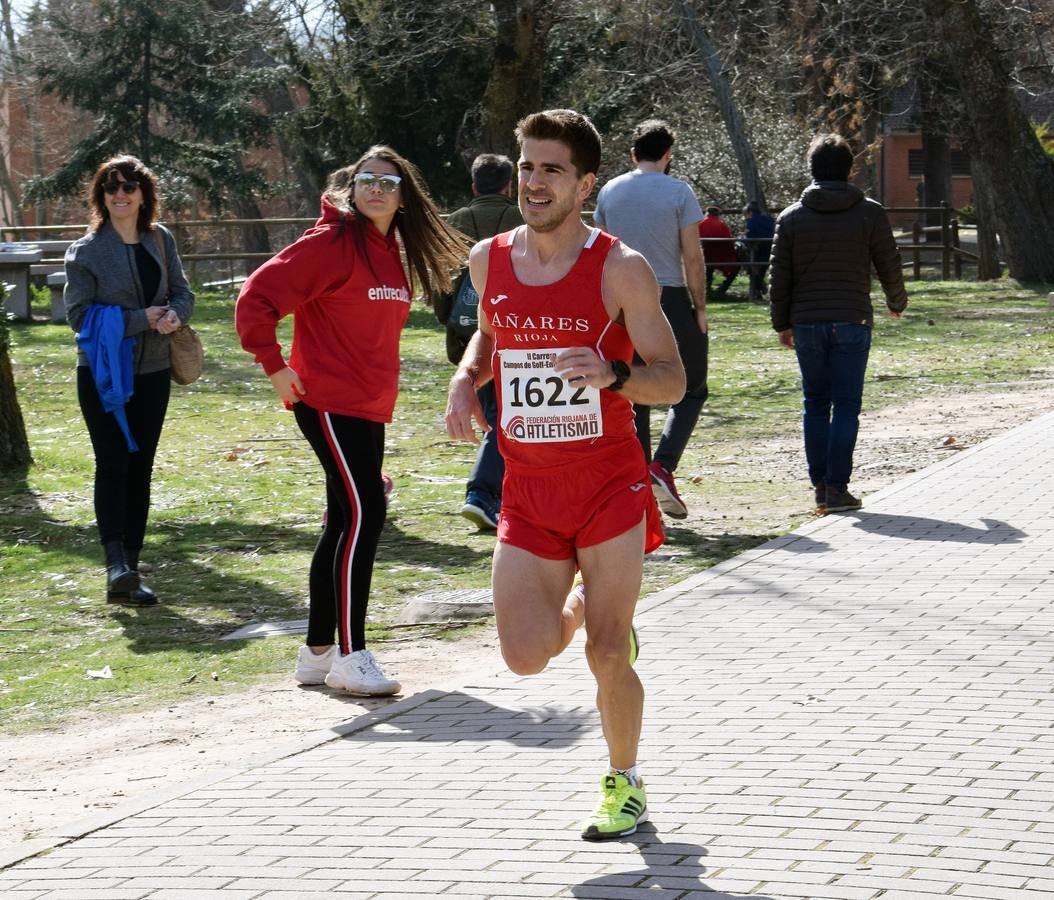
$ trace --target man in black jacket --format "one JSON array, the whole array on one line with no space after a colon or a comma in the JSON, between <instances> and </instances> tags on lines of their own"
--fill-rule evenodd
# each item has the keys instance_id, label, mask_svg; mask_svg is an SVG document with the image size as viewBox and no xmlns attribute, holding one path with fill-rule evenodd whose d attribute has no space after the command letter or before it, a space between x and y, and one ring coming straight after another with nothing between
<instances>
[{"instance_id":1,"label":"man in black jacket","mask_svg":"<svg viewBox=\"0 0 1054 900\"><path fill-rule=\"evenodd\" d=\"M487 153L478 155L472 165L472 202L449 215L448 223L478 241L522 225L523 220L512 194L513 162L506 156ZM466 498L460 514L483 530L495 530L499 516L504 463L497 446L496 417L497 407L494 383L490 382L479 390L480 401L492 430L484 434L467 487ZM457 366L478 323L477 299L466 269L456 281L452 294L434 298L435 315L446 327L448 359ZM464 297L471 298L471 307L465 306Z\"/></svg>"},{"instance_id":2,"label":"man in black jacket","mask_svg":"<svg viewBox=\"0 0 1054 900\"><path fill-rule=\"evenodd\" d=\"M813 183L804 191L800 201L784 210L777 220L771 260L770 315L781 344L796 351L801 374L804 399L803 432L808 469L819 511L833 512L860 508L861 501L848 492L873 323L870 293L872 265L877 270L891 318L900 318L907 304L900 257L885 210L848 181L854 159L847 141L834 133L814 137L807 155Z\"/></svg>"}]
</instances>

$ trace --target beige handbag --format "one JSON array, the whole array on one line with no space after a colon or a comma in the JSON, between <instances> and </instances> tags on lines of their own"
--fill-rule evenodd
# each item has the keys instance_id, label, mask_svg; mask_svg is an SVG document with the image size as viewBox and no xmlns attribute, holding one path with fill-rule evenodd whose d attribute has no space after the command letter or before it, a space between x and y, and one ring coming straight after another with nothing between
<instances>
[{"instance_id":1,"label":"beige handbag","mask_svg":"<svg viewBox=\"0 0 1054 900\"><path fill-rule=\"evenodd\" d=\"M183 325L170 335L170 373L172 381L181 385L187 385L197 380L202 374L204 357L203 346L199 336L189 325ZM167 275L167 258L163 233L158 230L155 234L160 255Z\"/></svg>"}]
</instances>

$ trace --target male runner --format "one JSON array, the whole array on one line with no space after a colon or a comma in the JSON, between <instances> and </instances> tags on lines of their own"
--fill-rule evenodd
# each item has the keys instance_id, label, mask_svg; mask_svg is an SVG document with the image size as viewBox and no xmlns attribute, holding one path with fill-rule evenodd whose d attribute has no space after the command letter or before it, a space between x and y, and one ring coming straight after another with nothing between
<instances>
[{"instance_id":1,"label":"male runner","mask_svg":"<svg viewBox=\"0 0 1054 900\"><path fill-rule=\"evenodd\" d=\"M611 769L601 780L601 797L581 836L595 841L631 834L647 816L645 789L636 767L644 691L632 667L638 647L630 626L642 578L643 556L662 543L661 523L642 450L635 434L632 403L676 403L684 393L685 379L672 331L660 308L656 278L641 255L581 221L581 208L595 185L601 150L599 134L587 118L572 110L552 110L527 116L519 124L519 204L526 226L478 243L470 255L470 273L480 298L479 326L450 385L446 419L449 436L479 444L473 423L488 429L475 389L494 377L498 398L499 444L507 464L493 569L493 597L502 655L513 673L536 674L567 647L583 621L587 631L586 656L598 686L597 701ZM571 590L576 568L581 568L583 585ZM635 349L644 364L629 365Z\"/></svg>"}]
</instances>

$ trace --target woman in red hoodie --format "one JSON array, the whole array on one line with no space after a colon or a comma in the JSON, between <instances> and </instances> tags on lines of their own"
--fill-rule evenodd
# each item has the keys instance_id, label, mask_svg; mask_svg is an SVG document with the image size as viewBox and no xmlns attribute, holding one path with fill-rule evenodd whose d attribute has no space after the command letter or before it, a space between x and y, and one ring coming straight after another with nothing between
<instances>
[{"instance_id":1,"label":"woman in red hoodie","mask_svg":"<svg viewBox=\"0 0 1054 900\"><path fill-rule=\"evenodd\" d=\"M234 320L243 347L260 363L322 464L326 476L327 520L314 554L309 577L310 609L306 645L300 649L294 677L303 684L320 684L362 695L397 694L401 684L386 675L365 645L365 621L374 561L386 510L381 473L385 424L391 421L398 390L400 334L407 320L412 294L402 255L425 296L451 290L451 277L468 253L461 235L446 226L422 185L417 168L387 146L373 146L355 164L332 173L322 200L322 215L314 227L250 275L238 298ZM292 347L287 364L276 338L277 322L290 313L294 315Z\"/></svg>"}]
</instances>

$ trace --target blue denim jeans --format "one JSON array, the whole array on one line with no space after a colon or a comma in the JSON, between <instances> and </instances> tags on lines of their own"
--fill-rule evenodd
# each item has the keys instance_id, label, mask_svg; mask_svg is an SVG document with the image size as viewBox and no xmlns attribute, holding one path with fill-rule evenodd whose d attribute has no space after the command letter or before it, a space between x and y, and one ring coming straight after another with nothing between
<instances>
[{"instance_id":1,"label":"blue denim jeans","mask_svg":"<svg viewBox=\"0 0 1054 900\"><path fill-rule=\"evenodd\" d=\"M872 330L869 326L842 322L816 322L793 326L794 343L802 379L804 444L810 478L813 484L824 483L845 491L851 476L865 373L871 342Z\"/></svg>"},{"instance_id":2,"label":"blue denim jeans","mask_svg":"<svg viewBox=\"0 0 1054 900\"><path fill-rule=\"evenodd\" d=\"M505 464L497 445L497 410L496 389L493 381L489 381L477 392L486 419L491 426L491 430L483 435L475 463L468 481L466 494L474 492L483 494L495 504L500 505Z\"/></svg>"}]
</instances>

